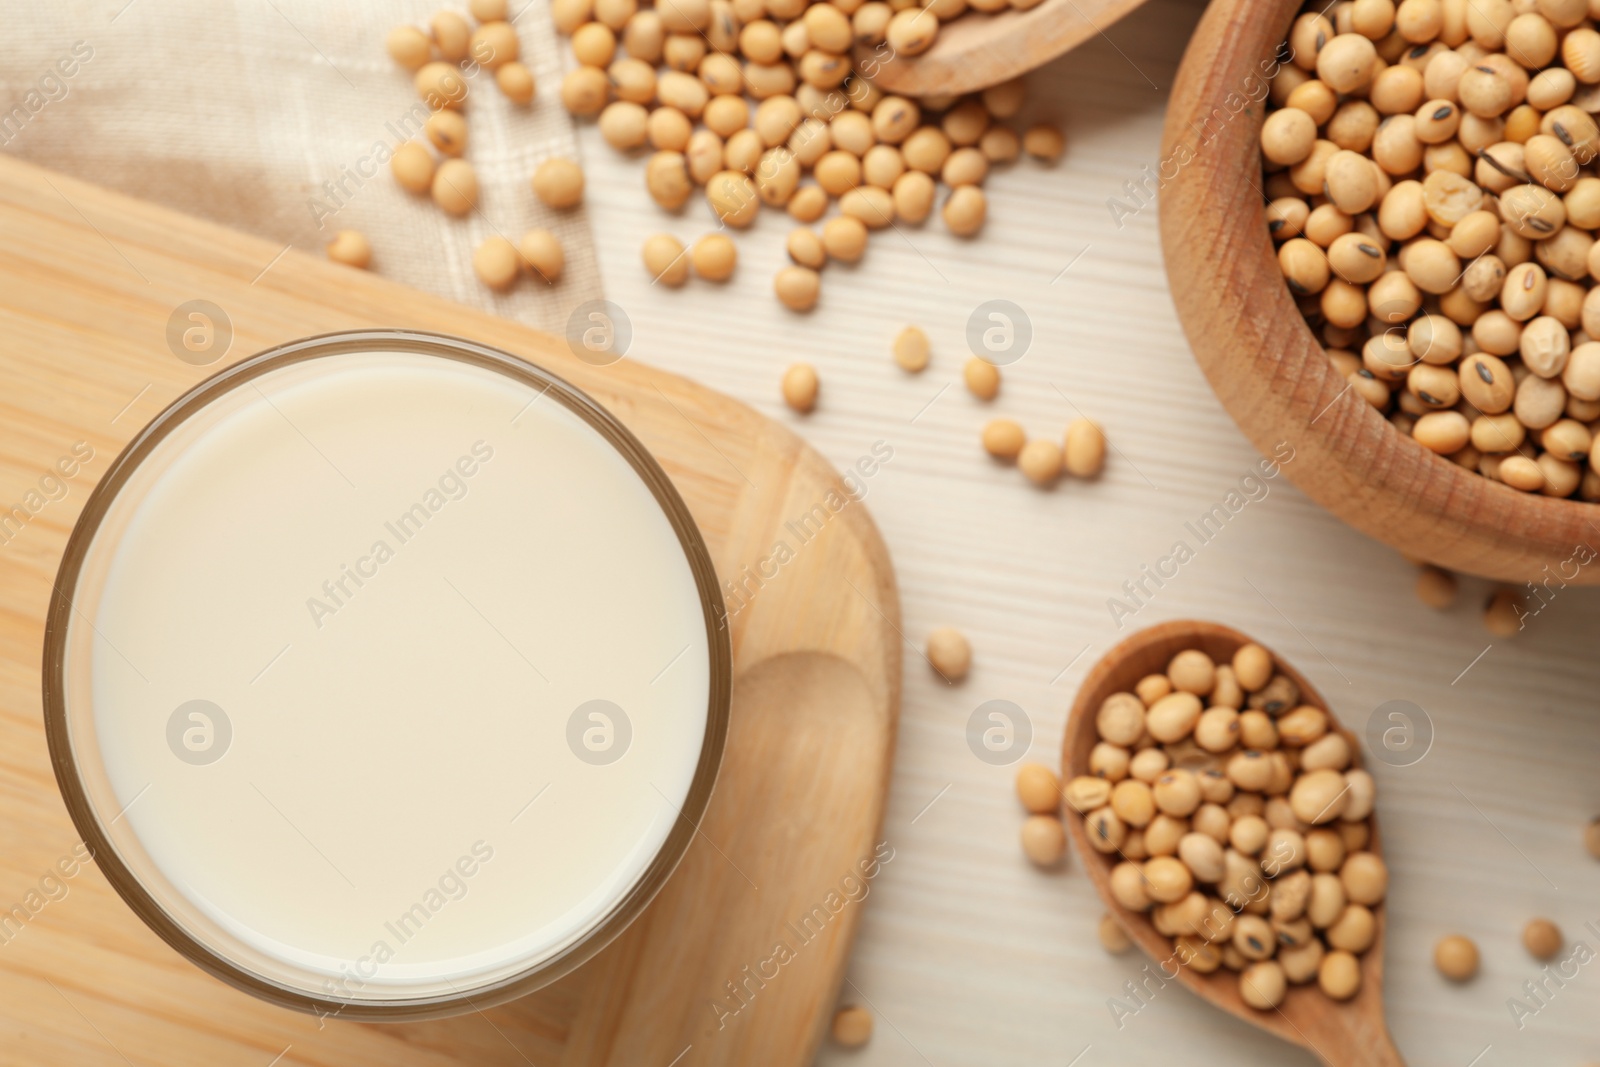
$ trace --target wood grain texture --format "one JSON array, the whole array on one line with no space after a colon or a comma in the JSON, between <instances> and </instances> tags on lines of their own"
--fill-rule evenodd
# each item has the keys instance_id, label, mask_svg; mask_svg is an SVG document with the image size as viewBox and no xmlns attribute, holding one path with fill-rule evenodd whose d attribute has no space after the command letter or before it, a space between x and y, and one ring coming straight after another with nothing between
<instances>
[{"instance_id":1,"label":"wood grain texture","mask_svg":"<svg viewBox=\"0 0 1600 1067\"><path fill-rule=\"evenodd\" d=\"M720 575L733 579L786 538L794 556L733 614L734 705L723 771L709 811L682 865L643 917L586 968L514 1004L436 1022L381 1026L311 1018L261 1004L190 967L137 921L89 864L0 946L0 1059L9 1064L525 1064L804 1064L815 1054L863 908L832 904L875 854L893 748L900 684L897 590L886 553L864 505L843 505L803 541L785 526L842 490L837 473L793 434L741 404L629 359L602 369L578 361L564 341L335 265L216 227L11 160L0 162L0 371L7 382L0 461L5 499L19 498L78 439L96 453L76 489L42 509L0 551L0 827L0 872L9 891L34 886L78 843L54 789L40 723L38 666L43 616L60 552L88 482L146 419L208 372L174 358L164 337L174 307L200 296L226 309L235 333L229 360L294 337L368 325L454 332L541 364L592 394L653 449L701 527ZM793 950L774 978L768 963L780 941Z\"/></svg>"},{"instance_id":2,"label":"wood grain texture","mask_svg":"<svg viewBox=\"0 0 1600 1067\"><path fill-rule=\"evenodd\" d=\"M1264 75L1298 5L1289 0L1225 0L1211 5L1195 32L1174 85L1162 149L1161 232L1172 295L1196 358L1224 405L1258 448L1269 453L1278 441L1291 441L1301 457L1287 472L1302 490L1353 526L1411 555L1453 570L1518 582L1540 578L1598 535L1600 506L1518 492L1440 457L1396 431L1337 374L1301 316L1282 278L1264 222L1258 140L1264 113ZM1600 569L1578 569L1577 584L1600 584Z\"/></svg>"},{"instance_id":3,"label":"wood grain texture","mask_svg":"<svg viewBox=\"0 0 1600 1067\"><path fill-rule=\"evenodd\" d=\"M869 71L871 80L885 91L910 96L969 93L1021 76L1075 48L1139 6L1146 0L1043 0L1026 11L1009 8L990 14L971 10L941 26L939 36L927 51L917 56L886 55L882 48L856 47L858 68Z\"/></svg>"},{"instance_id":4,"label":"wood grain texture","mask_svg":"<svg viewBox=\"0 0 1600 1067\"><path fill-rule=\"evenodd\" d=\"M1107 908L1146 954L1156 961L1166 961L1161 972L1164 977L1176 968L1177 980L1216 1007L1312 1052L1328 1067L1405 1067L1385 1025L1382 989L1384 936L1388 910L1381 904L1373 909L1377 927L1372 948L1360 957L1362 987L1350 1002L1336 1003L1313 985L1291 986L1282 1004L1274 1011L1259 1011L1243 1003L1237 974L1224 968L1207 975L1175 962L1173 940L1156 931L1149 914L1120 907L1111 891L1110 872L1123 857L1098 851L1089 843L1085 819L1068 811L1065 821L1077 853ZM1235 651L1254 639L1219 623L1176 619L1138 631L1113 648L1091 668L1075 698L1066 730L1061 766L1064 779L1089 774L1089 754L1099 740L1095 719L1100 705L1113 693L1128 692L1146 675L1164 673L1173 656L1187 649L1200 649L1218 663L1231 662ZM1269 647L1278 669L1299 686L1302 702L1328 710L1328 705L1307 678ZM1352 766L1360 766L1360 740L1333 718L1329 728L1343 730L1355 755ZM1377 817L1370 818L1370 851L1382 854Z\"/></svg>"}]
</instances>

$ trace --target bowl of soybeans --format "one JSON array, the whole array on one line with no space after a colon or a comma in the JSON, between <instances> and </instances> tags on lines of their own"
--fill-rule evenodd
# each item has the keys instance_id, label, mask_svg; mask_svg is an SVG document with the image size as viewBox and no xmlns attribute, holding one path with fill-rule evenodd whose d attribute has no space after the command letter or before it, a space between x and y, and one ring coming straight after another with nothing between
<instances>
[{"instance_id":1,"label":"bowl of soybeans","mask_svg":"<svg viewBox=\"0 0 1600 1067\"><path fill-rule=\"evenodd\" d=\"M1275 1032L1286 1025L1317 1032L1309 1018L1380 996L1388 871L1380 851L1374 778L1361 767L1360 744L1337 721L1308 681L1288 663L1246 635L1216 623L1175 620L1129 636L1091 669L1073 704L1064 742L1062 777L1069 832L1086 870L1122 928L1160 967L1163 980L1179 979L1206 998Z\"/></svg>"},{"instance_id":2,"label":"bowl of soybeans","mask_svg":"<svg viewBox=\"0 0 1600 1067\"><path fill-rule=\"evenodd\" d=\"M1195 356L1224 405L1260 450L1292 442L1297 458L1283 469L1302 490L1352 525L1422 561L1507 582L1544 577L1600 534L1600 188L1600 37L1588 0L1341 0L1330 5L1220 0L1206 10L1172 91L1160 166L1162 240L1174 299ZM1566 583L1600 583L1600 568L1565 567Z\"/></svg>"}]
</instances>

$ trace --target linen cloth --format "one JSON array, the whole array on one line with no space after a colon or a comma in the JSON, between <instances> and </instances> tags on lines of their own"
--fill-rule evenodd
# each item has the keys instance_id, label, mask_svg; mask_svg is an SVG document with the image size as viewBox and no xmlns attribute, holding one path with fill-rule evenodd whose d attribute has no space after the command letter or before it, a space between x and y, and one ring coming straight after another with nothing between
<instances>
[{"instance_id":1,"label":"linen cloth","mask_svg":"<svg viewBox=\"0 0 1600 1067\"><path fill-rule=\"evenodd\" d=\"M553 30L547 0L512 0L510 13L538 90L531 106L515 105L500 93L487 69L469 79L467 158L480 178L480 209L459 220L397 186L383 158L403 140L421 138L419 101L409 74L387 57L384 37L397 23L425 21L446 3L289 0L65 0L47 3L0 0L0 151L318 255L337 230L349 228L364 232L374 247L373 271L420 289L560 334L572 309L601 292L586 208L557 213L536 201L529 183L537 163L554 156L579 157L571 120L558 99L566 43ZM515 242L534 227L550 228L565 246L566 268L557 286L524 278L506 295L492 293L471 272L472 250L495 232Z\"/></svg>"}]
</instances>

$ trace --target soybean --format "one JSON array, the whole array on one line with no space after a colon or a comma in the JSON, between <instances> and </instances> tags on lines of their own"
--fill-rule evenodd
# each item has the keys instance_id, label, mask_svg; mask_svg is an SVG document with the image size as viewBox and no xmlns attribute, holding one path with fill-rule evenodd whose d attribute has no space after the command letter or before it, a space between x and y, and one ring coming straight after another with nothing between
<instances>
[{"instance_id":1,"label":"soybean","mask_svg":"<svg viewBox=\"0 0 1600 1067\"><path fill-rule=\"evenodd\" d=\"M977 233L982 227L986 217L986 199L982 190L975 186L967 185L955 189L948 198L942 211L942 216L950 231L959 236L968 237Z\"/></svg>"},{"instance_id":2,"label":"soybean","mask_svg":"<svg viewBox=\"0 0 1600 1067\"><path fill-rule=\"evenodd\" d=\"M462 216L470 212L476 205L479 193L479 186L475 171L469 163L461 159L447 159L435 170L431 186L432 196L436 204L449 215Z\"/></svg>"},{"instance_id":3,"label":"soybean","mask_svg":"<svg viewBox=\"0 0 1600 1067\"><path fill-rule=\"evenodd\" d=\"M721 233L712 233L702 237L694 244L690 256L690 261L695 273L706 280L717 282L725 282L733 275L737 262L737 249L731 238Z\"/></svg>"},{"instance_id":4,"label":"soybean","mask_svg":"<svg viewBox=\"0 0 1600 1067\"><path fill-rule=\"evenodd\" d=\"M918 373L927 368L930 358L930 344L926 333L915 325L905 327L896 336L892 345L894 360L898 366L909 373Z\"/></svg>"},{"instance_id":5,"label":"soybean","mask_svg":"<svg viewBox=\"0 0 1600 1067\"><path fill-rule=\"evenodd\" d=\"M1081 478L1094 478L1102 471L1106 448L1105 434L1098 425L1089 419L1079 418L1069 424L1066 435L1064 458L1066 472Z\"/></svg>"},{"instance_id":6,"label":"soybean","mask_svg":"<svg viewBox=\"0 0 1600 1067\"><path fill-rule=\"evenodd\" d=\"M1008 419L995 419L984 426L982 433L982 443L985 450L992 456L1000 459L1015 460L1022 451L1026 442L1025 432L1019 423Z\"/></svg>"},{"instance_id":7,"label":"soybean","mask_svg":"<svg viewBox=\"0 0 1600 1067\"><path fill-rule=\"evenodd\" d=\"M957 682L966 677L970 669L972 658L971 644L960 631L952 627L941 627L931 632L927 639L926 656L935 671L948 682Z\"/></svg>"},{"instance_id":8,"label":"soybean","mask_svg":"<svg viewBox=\"0 0 1600 1067\"><path fill-rule=\"evenodd\" d=\"M1001 379L999 368L993 364L977 356L968 359L963 368L963 380L969 391L977 398L987 401L992 400L998 395Z\"/></svg>"},{"instance_id":9,"label":"soybean","mask_svg":"<svg viewBox=\"0 0 1600 1067\"><path fill-rule=\"evenodd\" d=\"M473 254L472 261L474 272L485 285L497 291L506 291L516 281L521 269L521 259L515 246L506 238L496 235L488 238L479 245Z\"/></svg>"},{"instance_id":10,"label":"soybean","mask_svg":"<svg viewBox=\"0 0 1600 1067\"><path fill-rule=\"evenodd\" d=\"M847 263L857 263L865 253L868 237L867 226L858 219L848 216L837 216L824 224L821 241L828 257Z\"/></svg>"},{"instance_id":11,"label":"soybean","mask_svg":"<svg viewBox=\"0 0 1600 1067\"><path fill-rule=\"evenodd\" d=\"M1441 939L1435 946L1434 961L1438 970L1449 979L1459 982L1467 981L1476 975L1479 965L1479 952L1474 942L1462 935L1451 935Z\"/></svg>"},{"instance_id":12,"label":"soybean","mask_svg":"<svg viewBox=\"0 0 1600 1067\"><path fill-rule=\"evenodd\" d=\"M526 105L532 101L536 92L535 80L529 68L519 61L514 61L504 64L495 71L495 80L498 87L507 98L518 104Z\"/></svg>"},{"instance_id":13,"label":"soybean","mask_svg":"<svg viewBox=\"0 0 1600 1067\"><path fill-rule=\"evenodd\" d=\"M365 269L371 264L372 248L367 238L357 230L340 230L326 246L326 252L330 260L360 269Z\"/></svg>"},{"instance_id":14,"label":"soybean","mask_svg":"<svg viewBox=\"0 0 1600 1067\"><path fill-rule=\"evenodd\" d=\"M432 51L431 43L427 35L414 26L400 26L390 31L385 41L386 48L390 56L404 69L414 72L430 59Z\"/></svg>"},{"instance_id":15,"label":"soybean","mask_svg":"<svg viewBox=\"0 0 1600 1067\"><path fill-rule=\"evenodd\" d=\"M1553 958L1563 946L1564 939L1559 928L1550 920L1539 918L1530 921L1524 928L1522 935L1524 947L1535 959L1546 960Z\"/></svg>"},{"instance_id":16,"label":"soybean","mask_svg":"<svg viewBox=\"0 0 1600 1067\"><path fill-rule=\"evenodd\" d=\"M1021 834L1022 845L1025 853L1031 862L1040 867L1049 867L1058 864L1065 854L1066 837L1062 822L1053 815L1031 815L1024 823Z\"/></svg>"},{"instance_id":17,"label":"soybean","mask_svg":"<svg viewBox=\"0 0 1600 1067\"><path fill-rule=\"evenodd\" d=\"M525 234L519 243L518 250L524 262L533 274L551 285L558 281L564 267L564 249L559 239L550 230L536 229Z\"/></svg>"},{"instance_id":18,"label":"soybean","mask_svg":"<svg viewBox=\"0 0 1600 1067\"><path fill-rule=\"evenodd\" d=\"M785 403L797 412L808 413L814 409L819 391L819 378L814 366L802 362L793 364L786 370L782 378L781 389Z\"/></svg>"},{"instance_id":19,"label":"soybean","mask_svg":"<svg viewBox=\"0 0 1600 1067\"><path fill-rule=\"evenodd\" d=\"M536 196L548 206L558 209L571 209L582 202L585 183L582 169L575 163L563 157L544 161L536 170L532 180L532 187Z\"/></svg>"},{"instance_id":20,"label":"soybean","mask_svg":"<svg viewBox=\"0 0 1600 1067\"><path fill-rule=\"evenodd\" d=\"M779 299L786 307L796 311L808 311L815 307L820 294L820 277L815 270L805 267L796 266L780 269L775 278L774 289Z\"/></svg>"},{"instance_id":21,"label":"soybean","mask_svg":"<svg viewBox=\"0 0 1600 1067\"><path fill-rule=\"evenodd\" d=\"M677 238L667 234L655 234L646 239L641 250L642 261L654 282L673 288L683 285L688 278L690 266L684 246Z\"/></svg>"},{"instance_id":22,"label":"soybean","mask_svg":"<svg viewBox=\"0 0 1600 1067\"><path fill-rule=\"evenodd\" d=\"M1016 794L1026 810L1035 814L1054 814L1059 810L1061 799L1061 786L1055 774L1042 764L1026 763L1019 768L1015 781Z\"/></svg>"},{"instance_id":23,"label":"soybean","mask_svg":"<svg viewBox=\"0 0 1600 1067\"><path fill-rule=\"evenodd\" d=\"M826 262L827 254L822 242L815 232L807 228L802 227L791 231L786 243L786 248L791 259L798 265L816 270L820 269Z\"/></svg>"},{"instance_id":24,"label":"soybean","mask_svg":"<svg viewBox=\"0 0 1600 1067\"><path fill-rule=\"evenodd\" d=\"M1097 934L1102 945L1106 951L1114 955L1119 955L1131 950L1132 942L1124 929L1118 921L1107 913L1101 917L1097 927Z\"/></svg>"},{"instance_id":25,"label":"soybean","mask_svg":"<svg viewBox=\"0 0 1600 1067\"><path fill-rule=\"evenodd\" d=\"M858 1048L867 1044L873 1032L873 1016L869 1010L860 1006L849 1006L839 1010L832 1019L831 1032L834 1041L845 1048Z\"/></svg>"},{"instance_id":26,"label":"soybean","mask_svg":"<svg viewBox=\"0 0 1600 1067\"><path fill-rule=\"evenodd\" d=\"M1054 482L1062 472L1062 448L1050 439L1036 438L1026 443L1017 457L1018 466L1028 480L1039 486L1045 486Z\"/></svg>"},{"instance_id":27,"label":"soybean","mask_svg":"<svg viewBox=\"0 0 1600 1067\"><path fill-rule=\"evenodd\" d=\"M391 170L399 184L408 191L414 193L424 193L431 189L436 167L434 159L427 149L417 142L411 141L398 147L390 160Z\"/></svg>"}]
</instances>

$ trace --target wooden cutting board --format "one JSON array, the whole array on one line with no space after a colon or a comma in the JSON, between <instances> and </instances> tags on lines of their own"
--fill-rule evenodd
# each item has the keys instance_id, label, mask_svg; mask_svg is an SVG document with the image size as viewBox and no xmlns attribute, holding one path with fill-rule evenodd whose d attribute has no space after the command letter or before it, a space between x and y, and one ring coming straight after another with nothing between
<instances>
[{"instance_id":1,"label":"wooden cutting board","mask_svg":"<svg viewBox=\"0 0 1600 1067\"><path fill-rule=\"evenodd\" d=\"M0 159L0 505L36 503L32 517L0 547L0 910L0 953L0 1058L6 1065L344 1067L354 1064L668 1067L809 1064L826 1031L862 908L859 874L874 861L893 752L901 669L898 598L886 550L862 503L844 504L806 541L785 524L843 499L839 476L794 434L738 402L628 359L603 369L585 364L559 339L291 250L10 160ZM92 865L69 861L79 843L56 789L42 727L39 676L44 614L63 544L92 484L141 425L202 377L260 349L301 336L375 325L443 331L496 346L556 372L597 398L653 450L699 522L721 579L743 581L749 602L731 618L735 678L728 748L713 802L681 867L644 916L593 962L553 986L514 1003L447 1020L386 1026L317 1019L260 1003L193 968L139 922ZM225 309L235 335L227 357L203 369L174 357L165 336L173 309L199 298ZM83 440L95 455L62 489L45 476ZM775 574L770 562L780 541L793 551Z\"/></svg>"}]
</instances>

